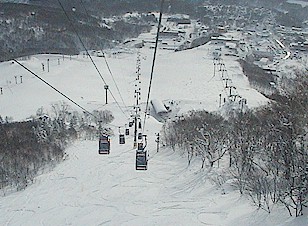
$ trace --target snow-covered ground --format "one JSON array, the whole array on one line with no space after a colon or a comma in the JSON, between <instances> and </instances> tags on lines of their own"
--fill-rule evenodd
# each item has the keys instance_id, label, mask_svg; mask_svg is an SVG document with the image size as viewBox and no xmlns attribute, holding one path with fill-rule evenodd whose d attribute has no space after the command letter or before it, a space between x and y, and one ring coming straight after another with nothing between
<instances>
[{"instance_id":1,"label":"snow-covered ground","mask_svg":"<svg viewBox=\"0 0 308 226\"><path fill-rule=\"evenodd\" d=\"M150 139L148 145L150 157L148 171L135 171L135 152L133 148L133 137L128 136L125 145L119 145L117 136L112 138L110 155L98 155L98 141L76 141L67 151L69 158L49 172L42 174L35 179L35 183L22 191L9 194L0 198L0 225L164 225L235 225L239 226L256 225L286 225L301 226L308 225L308 217L291 218L285 209L276 206L270 214L255 208L246 197L242 196L227 183L224 188L225 194L211 182L210 177L214 172L201 171L197 160L187 167L186 155L163 148L156 153L155 133L160 131L162 124L151 117L147 120L145 131ZM134 102L134 88L136 73L137 50L115 54L105 54L125 103L123 104L102 57L93 57L101 73L126 115L122 113L113 99L109 97L109 102L106 106L104 85L89 59L81 55L72 57L56 55L38 55L19 61L89 111L108 109L113 112L115 119L112 124L118 126L126 124ZM214 76L212 46L208 44L195 49L179 52L159 50L156 63L151 95L151 99L158 99L163 101L174 100L181 114L193 109L218 110L219 102L219 94L225 95L224 83L219 75ZM24 120L35 113L40 106L50 112L50 105L62 101L69 102L60 95L15 63L5 62L0 64L0 86L3 92L0 96L0 113L1 117L10 116L15 120ZM255 90L251 88L238 63L230 56L223 59L230 77L240 96L247 99L249 107L255 107L267 103L267 99ZM143 107L149 82L153 50L146 47L140 50L141 58L141 92ZM49 59L49 73L47 66L47 59ZM42 71L42 62L46 67ZM116 135L117 128L113 127ZM73 109L79 110L73 105Z\"/></svg>"}]
</instances>

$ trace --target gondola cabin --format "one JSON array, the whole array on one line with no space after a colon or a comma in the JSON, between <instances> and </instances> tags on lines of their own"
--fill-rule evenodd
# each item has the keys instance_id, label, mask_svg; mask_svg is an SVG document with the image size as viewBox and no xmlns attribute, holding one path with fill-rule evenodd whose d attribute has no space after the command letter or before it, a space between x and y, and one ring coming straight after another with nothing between
<instances>
[{"instance_id":1,"label":"gondola cabin","mask_svg":"<svg viewBox=\"0 0 308 226\"><path fill-rule=\"evenodd\" d=\"M110 154L110 140L108 136L102 135L99 140L99 154Z\"/></svg>"},{"instance_id":2,"label":"gondola cabin","mask_svg":"<svg viewBox=\"0 0 308 226\"><path fill-rule=\"evenodd\" d=\"M136 170L147 170L147 161L148 163L147 156L147 151L141 150L136 150Z\"/></svg>"},{"instance_id":3,"label":"gondola cabin","mask_svg":"<svg viewBox=\"0 0 308 226\"><path fill-rule=\"evenodd\" d=\"M125 135L124 134L120 134L119 137L119 144L125 144Z\"/></svg>"},{"instance_id":4,"label":"gondola cabin","mask_svg":"<svg viewBox=\"0 0 308 226\"><path fill-rule=\"evenodd\" d=\"M142 132L138 133L138 139L141 140L142 138L142 133L140 133Z\"/></svg>"}]
</instances>

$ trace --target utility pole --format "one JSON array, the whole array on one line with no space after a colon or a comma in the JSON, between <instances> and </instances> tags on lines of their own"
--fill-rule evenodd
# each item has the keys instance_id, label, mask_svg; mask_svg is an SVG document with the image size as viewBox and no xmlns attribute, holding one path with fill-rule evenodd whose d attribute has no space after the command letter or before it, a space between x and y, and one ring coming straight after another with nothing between
<instances>
[{"instance_id":1,"label":"utility pole","mask_svg":"<svg viewBox=\"0 0 308 226\"><path fill-rule=\"evenodd\" d=\"M226 69L222 69L221 72L221 77L224 78L224 72L227 72Z\"/></svg>"},{"instance_id":2,"label":"utility pole","mask_svg":"<svg viewBox=\"0 0 308 226\"><path fill-rule=\"evenodd\" d=\"M136 123L137 119L137 115L135 113L134 122L134 126L135 124L134 129L134 143L133 147L136 148L137 146L137 121Z\"/></svg>"},{"instance_id":3,"label":"utility pole","mask_svg":"<svg viewBox=\"0 0 308 226\"><path fill-rule=\"evenodd\" d=\"M247 99L243 98L240 100L241 108L241 112L243 115L243 111L244 109L243 108L245 107L243 106L247 104Z\"/></svg>"},{"instance_id":4,"label":"utility pole","mask_svg":"<svg viewBox=\"0 0 308 226\"><path fill-rule=\"evenodd\" d=\"M108 95L107 97L108 93L108 90L109 86L108 85L104 85L105 93L106 100L105 98L105 103L108 104Z\"/></svg>"},{"instance_id":5,"label":"utility pole","mask_svg":"<svg viewBox=\"0 0 308 226\"><path fill-rule=\"evenodd\" d=\"M219 67L220 65L219 70L220 71L222 71L224 69L225 65L225 64L221 62L220 64L219 62Z\"/></svg>"},{"instance_id":6,"label":"utility pole","mask_svg":"<svg viewBox=\"0 0 308 226\"><path fill-rule=\"evenodd\" d=\"M225 88L226 88L230 87L228 85L228 81L232 81L230 80L232 79L226 78L221 79L225 81Z\"/></svg>"},{"instance_id":7,"label":"utility pole","mask_svg":"<svg viewBox=\"0 0 308 226\"><path fill-rule=\"evenodd\" d=\"M47 59L47 69L49 73L49 63L50 59Z\"/></svg>"},{"instance_id":8,"label":"utility pole","mask_svg":"<svg viewBox=\"0 0 308 226\"><path fill-rule=\"evenodd\" d=\"M155 135L157 136L155 141L157 144L157 152L159 152L159 146L160 138L160 134L158 133Z\"/></svg>"},{"instance_id":9,"label":"utility pole","mask_svg":"<svg viewBox=\"0 0 308 226\"><path fill-rule=\"evenodd\" d=\"M217 68L220 63L218 58L214 57L213 61L214 67L214 72L213 77L217 76L216 75L216 66Z\"/></svg>"},{"instance_id":10,"label":"utility pole","mask_svg":"<svg viewBox=\"0 0 308 226\"><path fill-rule=\"evenodd\" d=\"M236 87L232 86L229 86L225 88L229 88L229 97L233 96L232 95L232 88L236 90Z\"/></svg>"}]
</instances>

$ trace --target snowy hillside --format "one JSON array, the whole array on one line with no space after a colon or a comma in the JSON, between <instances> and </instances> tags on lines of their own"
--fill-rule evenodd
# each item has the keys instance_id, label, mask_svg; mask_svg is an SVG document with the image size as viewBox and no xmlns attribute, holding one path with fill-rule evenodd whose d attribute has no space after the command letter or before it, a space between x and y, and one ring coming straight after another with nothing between
<instances>
[{"instance_id":1,"label":"snowy hillside","mask_svg":"<svg viewBox=\"0 0 308 226\"><path fill-rule=\"evenodd\" d=\"M308 6L308 2L306 1L301 1L293 0L289 0L286 2L293 4L298 4L302 6L303 7L304 7Z\"/></svg>"},{"instance_id":2,"label":"snowy hillside","mask_svg":"<svg viewBox=\"0 0 308 226\"><path fill-rule=\"evenodd\" d=\"M203 109L214 112L219 106L219 94L226 92L222 78L218 75L214 76L213 58L210 49L214 47L209 44L195 49L179 52L164 50L159 51L153 84L152 97L163 101L168 100L176 100L182 113L194 109ZM103 83L89 59L82 55L74 56L70 60L69 56L55 55L38 55L20 63L28 67L48 82L52 84L83 106L91 110L102 107L104 103L105 92L103 88ZM16 120L25 119L35 113L39 107L49 108L50 103L61 101L62 97L15 63L5 62L1 64L2 73L0 84L3 88L1 116L11 116ZM114 50L106 53L111 68L120 89L126 105L133 105L133 97L137 55L136 50L129 52ZM247 78L243 75L241 67L231 56L224 61L229 74L240 95L247 99L249 107L255 107L266 103L267 99L249 86ZM141 78L144 103L149 80L153 50L148 48L140 50L141 58ZM94 60L114 94L117 100L121 100L103 59L95 56ZM23 110L17 112L11 105L12 101ZM50 73L47 72L47 58L50 63ZM42 71L42 63L45 64L45 71ZM15 80L17 76L17 85ZM20 81L22 75L22 84Z\"/></svg>"},{"instance_id":3,"label":"snowy hillside","mask_svg":"<svg viewBox=\"0 0 308 226\"><path fill-rule=\"evenodd\" d=\"M116 135L112 138L110 155L98 155L98 140L79 140L67 149L68 158L50 172L44 172L36 178L34 184L21 191L12 193L0 197L0 225L166 225L215 225L262 226L266 225L301 226L308 225L308 217L290 218L282 207L275 207L270 215L262 210L257 210L247 198L234 191L229 182L224 185L224 192L214 184L211 178L215 176L215 171L200 170L198 159L187 167L186 155L161 147L160 152L156 153L155 133L160 132L162 124L151 117L147 120L145 131L148 135L149 165L147 171L135 171L135 153L132 136L128 137L125 145L118 145L117 127L128 123L128 117L121 112L114 100L110 96L109 103L105 106L105 92L103 84L89 58L82 54L73 57L58 55L37 55L19 61L24 65L88 110L103 109L111 110L116 119L110 124ZM219 95L226 96L225 83L219 75L214 73L213 57L212 53L215 46L207 44L198 48L179 52L159 49L150 99L158 99L165 102L173 101L177 104L178 116L194 109L203 109L216 112L219 108ZM15 63L5 62L0 64L0 87L4 88L0 100L0 113L1 117L10 116L15 120L24 120L35 114L37 109L42 107L49 113L51 104L63 101L72 104ZM92 56L95 62L118 102L128 116L133 109L136 69L137 49L131 48L106 50L106 57L125 103L123 103L102 57ZM229 76L239 95L246 99L250 108L266 104L268 100L262 95L250 87L247 79L243 74L239 63L231 56L224 56L224 62ZM153 50L149 44L140 50L141 62L141 99L143 111L150 74ZM49 73L47 66L49 61Z\"/></svg>"}]
</instances>

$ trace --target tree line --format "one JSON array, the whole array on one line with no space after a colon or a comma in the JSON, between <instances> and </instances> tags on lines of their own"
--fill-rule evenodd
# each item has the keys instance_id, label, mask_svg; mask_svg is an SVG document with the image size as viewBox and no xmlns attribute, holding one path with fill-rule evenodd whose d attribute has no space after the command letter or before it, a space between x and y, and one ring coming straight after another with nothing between
<instances>
[{"instance_id":1,"label":"tree line","mask_svg":"<svg viewBox=\"0 0 308 226\"><path fill-rule=\"evenodd\" d=\"M42 108L38 109L37 114L27 121L19 122L11 122L7 116L4 121L0 116L0 187L5 195L6 188L15 190L19 190L23 189L28 185L32 183L35 176L43 170L54 167L58 163L64 160L67 155L64 151L70 143L77 139L96 139L99 134L100 130L105 130L106 133L113 133L107 128L107 124L113 120L113 114L109 111L93 111L91 116L86 112L81 113L76 111L71 111L69 106L66 103L52 104L52 116L46 114Z\"/></svg>"},{"instance_id":2,"label":"tree line","mask_svg":"<svg viewBox=\"0 0 308 226\"><path fill-rule=\"evenodd\" d=\"M201 159L201 168L207 167L211 169L215 167L223 168L224 174L219 176L225 181L231 180L240 193L248 196L257 207L270 212L273 205L284 205L290 215L298 216L303 214L303 210L308 204L308 162L307 137L308 83L305 73L299 73L296 79L288 80L288 87L285 87L283 95L276 95L274 100L269 105L253 110L248 110L244 112L239 110L231 112L226 118L217 113L211 113L204 111L193 111L172 121L167 122L164 127L164 138L166 145L171 147L175 150L185 150L189 165L194 157Z\"/></svg>"},{"instance_id":3,"label":"tree line","mask_svg":"<svg viewBox=\"0 0 308 226\"><path fill-rule=\"evenodd\" d=\"M151 28L150 23L156 21L155 17L145 13L133 19L127 19L123 17L114 17L111 19L86 14L84 9L73 11L74 5L68 3L70 7L67 10L67 14L72 22L73 26L65 15L61 8L53 8L44 2L44 6L7 3L0 3L0 53L0 62L14 58L42 53L54 53L72 55L84 50L83 46L77 38L76 30L85 45L87 49L102 49L112 47L115 43L124 41L125 39L138 36L140 33L150 31Z\"/></svg>"}]
</instances>

